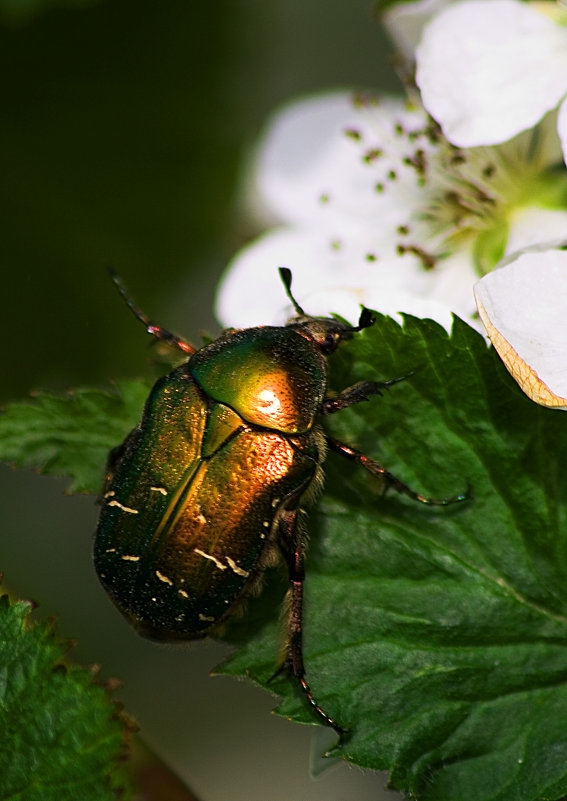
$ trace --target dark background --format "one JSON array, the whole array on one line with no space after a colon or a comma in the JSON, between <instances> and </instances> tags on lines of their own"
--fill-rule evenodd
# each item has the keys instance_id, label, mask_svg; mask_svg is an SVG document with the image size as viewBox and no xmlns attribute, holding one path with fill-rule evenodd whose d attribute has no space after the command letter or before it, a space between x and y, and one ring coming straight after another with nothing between
<instances>
[{"instance_id":1,"label":"dark background","mask_svg":"<svg viewBox=\"0 0 567 801\"><path fill-rule=\"evenodd\" d=\"M230 256L256 232L238 200L242 166L270 112L296 95L337 87L383 89L398 87L388 60L390 50L368 0L285 0L202 3L113 0L42 9L16 0L0 3L1 300L2 328L0 402L18 399L35 389L62 390L75 386L104 386L114 377L148 375L148 339L119 299L104 267L114 265L139 303L153 319L195 341L201 328L218 333L211 311L215 285ZM161 648L138 638L109 604L94 576L89 551L98 513L91 497L64 497L65 481L0 468L0 568L12 593L39 601L41 615L57 614L62 635L80 640L73 656L85 664L100 663L103 676L118 675L126 684L120 695L150 744L190 782L205 801L378 799L385 777L341 767L313 782L308 775L310 730L268 715L274 699L245 684L207 676L224 651L220 645Z\"/></svg>"}]
</instances>

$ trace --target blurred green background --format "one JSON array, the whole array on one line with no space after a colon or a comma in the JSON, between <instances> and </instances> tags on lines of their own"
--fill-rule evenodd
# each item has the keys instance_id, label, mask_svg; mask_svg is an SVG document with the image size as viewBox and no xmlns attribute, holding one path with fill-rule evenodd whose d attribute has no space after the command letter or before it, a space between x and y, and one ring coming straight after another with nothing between
<instances>
[{"instance_id":1,"label":"blurred green background","mask_svg":"<svg viewBox=\"0 0 567 801\"><path fill-rule=\"evenodd\" d=\"M390 49L368 0L295 0L200 3L135 1L44 3L39 0L0 1L1 178L2 360L1 403L23 397L34 389L63 390L77 385L104 386L114 377L148 375L151 356L143 329L125 309L107 275L105 265L115 266L141 307L155 320L195 342L201 329L219 332L211 312L215 285L230 256L255 232L238 199L242 167L269 113L283 102L303 93L338 87L397 89L389 61ZM204 801L380 799L385 777L340 766L314 780L309 778L309 751L313 730L268 715L274 700L251 686L207 675L225 649L214 642L184 647L159 647L137 637L108 602L94 575L89 552L98 512L92 497L64 497L65 482L0 467L0 568L12 593L39 601L41 615L57 614L62 635L79 639L73 657L87 664L102 664L102 677L117 676L125 683L119 697L141 725L144 738L189 782ZM315 754L325 746L315 741Z\"/></svg>"}]
</instances>

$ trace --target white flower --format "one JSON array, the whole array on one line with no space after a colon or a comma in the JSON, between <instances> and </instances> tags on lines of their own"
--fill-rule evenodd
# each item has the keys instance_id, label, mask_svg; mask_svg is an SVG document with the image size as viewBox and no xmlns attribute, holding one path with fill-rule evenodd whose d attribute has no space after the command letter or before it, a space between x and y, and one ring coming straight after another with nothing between
<instances>
[{"instance_id":1,"label":"white flower","mask_svg":"<svg viewBox=\"0 0 567 801\"><path fill-rule=\"evenodd\" d=\"M549 112L559 107L557 131L567 160L567 11L557 3L545 2L530 5L519 0L468 0L448 7L434 17L425 28L416 52L417 66L416 78L425 107L439 124L448 140L461 147L501 143L534 126Z\"/></svg>"},{"instance_id":2,"label":"white flower","mask_svg":"<svg viewBox=\"0 0 567 801\"><path fill-rule=\"evenodd\" d=\"M421 38L424 26L433 16L449 4L452 0L413 0L409 2L398 3L388 7L382 15L382 21L385 27L400 53L410 62L414 60L417 46Z\"/></svg>"},{"instance_id":3,"label":"white flower","mask_svg":"<svg viewBox=\"0 0 567 801\"><path fill-rule=\"evenodd\" d=\"M243 327L261 323L282 322L291 313L276 268L282 265L293 269L295 295L308 313L326 315L334 311L356 322L361 303L389 314L402 311L435 318L449 328L451 310L470 320L475 311L472 287L479 275L492 269L505 253L538 242L544 229L546 238L561 237L567 229L567 177L554 128L545 124L501 146L467 150L449 145L421 108L392 99L350 98L344 92L294 103L274 118L260 147L252 180L256 201L265 216L280 221L280 228L272 229L238 254L230 265L218 292L217 315L224 324ZM558 172L551 169L558 159L562 169Z\"/></svg>"},{"instance_id":4,"label":"white flower","mask_svg":"<svg viewBox=\"0 0 567 801\"><path fill-rule=\"evenodd\" d=\"M492 342L507 368L529 398L542 405L567 410L567 250L551 247L527 249L510 260L508 264L485 276L475 287L475 294L480 315Z\"/></svg>"},{"instance_id":5,"label":"white flower","mask_svg":"<svg viewBox=\"0 0 567 801\"><path fill-rule=\"evenodd\" d=\"M253 183L264 212L286 225L269 232L235 258L220 291L217 314L224 322L243 326L253 324L264 312L265 320L281 322L290 312L277 272L278 265L290 266L294 274L294 291L308 311L319 315L335 311L356 320L361 302L394 313L401 309L422 315L431 312L449 323L448 305L432 299L429 304L423 300L432 281L423 265L430 257L425 251L419 255L410 238L409 224L427 194L421 160L435 149L427 115L397 99L353 98L344 92L295 103L276 116L259 150ZM403 247L414 248L413 252L400 253ZM434 276L442 283L439 270Z\"/></svg>"}]
</instances>

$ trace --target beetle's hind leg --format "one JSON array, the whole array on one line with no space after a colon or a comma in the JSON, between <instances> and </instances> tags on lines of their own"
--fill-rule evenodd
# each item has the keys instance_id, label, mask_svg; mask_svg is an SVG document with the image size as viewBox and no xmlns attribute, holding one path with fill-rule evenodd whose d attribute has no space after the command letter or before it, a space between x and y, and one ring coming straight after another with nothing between
<instances>
[{"instance_id":1,"label":"beetle's hind leg","mask_svg":"<svg viewBox=\"0 0 567 801\"><path fill-rule=\"evenodd\" d=\"M323 710L314 697L305 676L305 669L303 659L303 640L302 636L303 612L304 557L305 549L304 539L298 525L298 510L282 510L279 522L279 540L280 548L287 564L290 584L287 614L287 652L285 662L275 675L283 669L288 670L297 680L305 697L318 717L327 725L333 728L342 739L346 732L340 725Z\"/></svg>"},{"instance_id":2,"label":"beetle's hind leg","mask_svg":"<svg viewBox=\"0 0 567 801\"><path fill-rule=\"evenodd\" d=\"M408 378L413 373L410 373L401 377L385 381L361 381L344 390L336 396L324 399L321 410L323 414L331 414L353 405L370 399L371 396L378 396L382 395L384 390Z\"/></svg>"},{"instance_id":3,"label":"beetle's hind leg","mask_svg":"<svg viewBox=\"0 0 567 801\"><path fill-rule=\"evenodd\" d=\"M467 500L471 497L468 491L453 497L441 499L436 499L425 496L415 491L374 460L366 456L361 452L335 440L327 435L327 446L333 451L359 464L372 474L383 480L385 489L390 488L415 500L427 505L446 506Z\"/></svg>"}]
</instances>

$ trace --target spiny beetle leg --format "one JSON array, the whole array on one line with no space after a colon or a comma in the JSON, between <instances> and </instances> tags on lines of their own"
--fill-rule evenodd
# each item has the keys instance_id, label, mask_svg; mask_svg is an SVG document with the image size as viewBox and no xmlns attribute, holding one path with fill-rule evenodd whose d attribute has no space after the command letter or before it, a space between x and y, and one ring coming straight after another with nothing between
<instances>
[{"instance_id":1,"label":"spiny beetle leg","mask_svg":"<svg viewBox=\"0 0 567 801\"><path fill-rule=\"evenodd\" d=\"M166 329L153 323L135 303L124 286L120 277L116 271L109 267L109 273L113 281L125 302L134 315L144 326L147 332L159 339L176 348L188 355L192 355L196 349L184 340Z\"/></svg>"},{"instance_id":2,"label":"spiny beetle leg","mask_svg":"<svg viewBox=\"0 0 567 801\"><path fill-rule=\"evenodd\" d=\"M314 697L305 676L305 669L303 659L302 629L303 613L304 553L305 549L302 535L297 524L298 510L284 510L281 515L279 523L279 541L281 550L287 562L290 584L289 605L287 623L287 658L283 666L275 672L274 677L283 669L287 669L297 680L306 698L317 715L327 725L333 728L337 733L342 741L347 732L339 725L323 710Z\"/></svg>"},{"instance_id":3,"label":"spiny beetle leg","mask_svg":"<svg viewBox=\"0 0 567 801\"><path fill-rule=\"evenodd\" d=\"M359 464L374 475L379 477L384 481L386 489L391 488L400 493L407 495L413 499L427 505L446 506L464 501L470 499L470 494L468 490L464 493L453 497L442 499L433 499L416 492L374 460L366 456L359 451L354 449L327 436L327 441L330 449L339 454Z\"/></svg>"},{"instance_id":4,"label":"spiny beetle leg","mask_svg":"<svg viewBox=\"0 0 567 801\"><path fill-rule=\"evenodd\" d=\"M367 400L374 395L381 396L384 390L408 378L412 373L400 377L386 381L361 381L347 388L335 397L326 398L322 403L322 414L331 414L348 407Z\"/></svg>"}]
</instances>

